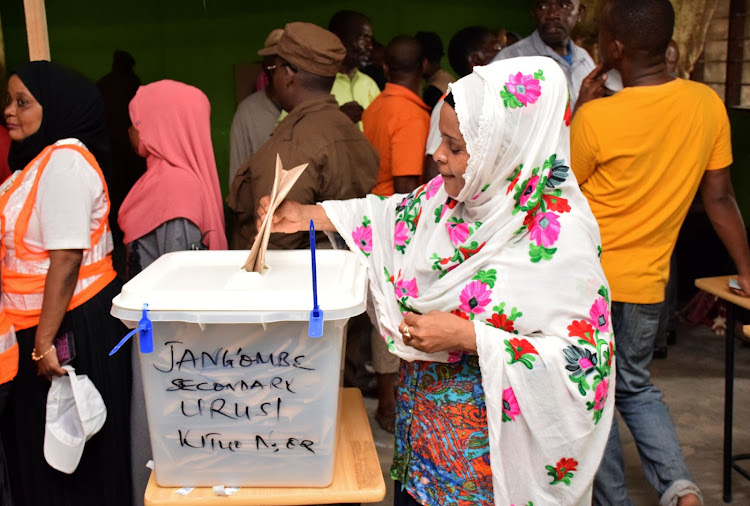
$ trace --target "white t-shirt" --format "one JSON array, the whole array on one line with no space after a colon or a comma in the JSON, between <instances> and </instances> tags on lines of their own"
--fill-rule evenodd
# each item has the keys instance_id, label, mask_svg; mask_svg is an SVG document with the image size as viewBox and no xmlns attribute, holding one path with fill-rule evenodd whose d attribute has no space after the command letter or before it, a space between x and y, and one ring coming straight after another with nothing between
<instances>
[{"instance_id":1,"label":"white t-shirt","mask_svg":"<svg viewBox=\"0 0 750 506\"><path fill-rule=\"evenodd\" d=\"M445 100L441 98L435 106L431 114L429 132L426 144L425 155L429 156L433 155L440 145L442 138L439 128L440 113Z\"/></svg>"},{"instance_id":2,"label":"white t-shirt","mask_svg":"<svg viewBox=\"0 0 750 506\"><path fill-rule=\"evenodd\" d=\"M90 240L92 232L98 228L107 209L107 198L103 183L96 171L79 152L72 149L61 149L53 152L39 181L36 200L30 218L25 240L31 249L48 250L75 249L85 250L91 247ZM73 144L85 148L84 144L76 139L59 140L55 145Z\"/></svg>"}]
</instances>

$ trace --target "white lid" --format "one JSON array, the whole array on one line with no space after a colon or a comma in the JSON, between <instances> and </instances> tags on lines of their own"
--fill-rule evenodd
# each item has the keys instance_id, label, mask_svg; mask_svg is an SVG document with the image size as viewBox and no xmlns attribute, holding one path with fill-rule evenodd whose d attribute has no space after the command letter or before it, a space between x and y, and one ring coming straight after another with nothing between
<instances>
[{"instance_id":1,"label":"white lid","mask_svg":"<svg viewBox=\"0 0 750 506\"><path fill-rule=\"evenodd\" d=\"M154 321L179 321L197 323L255 323L281 321L307 321L313 307L311 255L309 250L267 251L266 261L267 269L263 274L247 272L241 268L247 257L248 251L183 251L164 254L125 285L120 294L113 299L112 315L122 320L136 322L141 319L141 311L144 303L148 303L150 319ZM353 252L341 250L317 250L318 302L326 320L345 319L363 312L366 304L366 269Z\"/></svg>"}]
</instances>

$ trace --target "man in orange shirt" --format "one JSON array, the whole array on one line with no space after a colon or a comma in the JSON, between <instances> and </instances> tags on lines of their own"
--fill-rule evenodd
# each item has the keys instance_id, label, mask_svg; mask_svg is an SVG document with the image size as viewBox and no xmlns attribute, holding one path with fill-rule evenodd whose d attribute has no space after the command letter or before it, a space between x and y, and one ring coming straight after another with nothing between
<instances>
[{"instance_id":1,"label":"man in orange shirt","mask_svg":"<svg viewBox=\"0 0 750 506\"><path fill-rule=\"evenodd\" d=\"M363 113L364 134L380 154L380 168L376 184L372 193L383 196L412 192L421 183L425 148L430 122L429 109L419 96L422 80L426 67L421 45L415 38L407 36L396 36L386 48L386 76L388 81L385 88ZM399 365L398 357L389 353L381 336L374 330L371 334L371 343L373 355L373 366L377 375L379 401L376 418L383 429L393 432L395 420L395 398L394 387Z\"/></svg>"},{"instance_id":2,"label":"man in orange shirt","mask_svg":"<svg viewBox=\"0 0 750 506\"><path fill-rule=\"evenodd\" d=\"M386 48L386 73L388 81L385 88L363 113L364 134L380 154L380 170L373 193L383 196L389 196L395 193L409 193L421 183L425 144L429 130L429 109L419 96L422 80L426 66L426 62L422 55L421 45L415 38L407 36L396 36Z\"/></svg>"},{"instance_id":3,"label":"man in orange shirt","mask_svg":"<svg viewBox=\"0 0 750 506\"><path fill-rule=\"evenodd\" d=\"M603 63L584 80L571 129L572 168L600 226L602 246L601 259L611 289L612 319L616 348L616 407L635 439L646 477L660 496L659 504L701 505L700 492L687 469L677 435L660 390L651 383L649 370L671 258L680 227L699 186L708 216L733 259L739 272L740 295L750 296L750 256L745 229L735 201L728 171L732 161L729 121L722 100L707 86L668 75L664 57L674 27L674 10L669 0L609 0L600 17L599 47ZM632 505L625 484L623 459L616 418L594 485L594 505ZM621 72L624 90L610 97L584 102L603 93L604 73L611 67Z\"/></svg>"}]
</instances>

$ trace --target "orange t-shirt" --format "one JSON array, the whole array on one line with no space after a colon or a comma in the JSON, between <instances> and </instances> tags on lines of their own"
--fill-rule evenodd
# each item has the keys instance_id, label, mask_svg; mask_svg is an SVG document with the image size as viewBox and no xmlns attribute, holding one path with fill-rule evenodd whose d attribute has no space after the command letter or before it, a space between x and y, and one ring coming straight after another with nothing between
<instances>
[{"instance_id":1,"label":"orange t-shirt","mask_svg":"<svg viewBox=\"0 0 750 506\"><path fill-rule=\"evenodd\" d=\"M706 170L727 168L732 162L730 127L724 104L712 89L705 85L687 80L676 79L663 85L626 88L613 96L588 102L575 113L571 128L571 158L572 168L600 226L602 245L602 264L611 288L613 301L631 303L656 303L664 300L664 291L669 272L669 262L681 226Z\"/></svg>"},{"instance_id":2,"label":"orange t-shirt","mask_svg":"<svg viewBox=\"0 0 750 506\"><path fill-rule=\"evenodd\" d=\"M363 113L364 134L378 152L380 157L380 167L376 185L371 192L377 195L388 196L394 194L394 176L421 176L423 171L424 152L429 130L430 115L428 106L415 93L403 86L388 83L384 89Z\"/></svg>"}]
</instances>

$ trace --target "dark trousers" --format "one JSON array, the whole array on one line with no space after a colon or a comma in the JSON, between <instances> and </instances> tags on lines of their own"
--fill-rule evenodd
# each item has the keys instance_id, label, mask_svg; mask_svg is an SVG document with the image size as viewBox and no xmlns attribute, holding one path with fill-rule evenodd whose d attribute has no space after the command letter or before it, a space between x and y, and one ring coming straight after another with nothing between
<instances>
[{"instance_id":1,"label":"dark trousers","mask_svg":"<svg viewBox=\"0 0 750 506\"><path fill-rule=\"evenodd\" d=\"M0 503L4 506L12 506L13 504L10 488L10 484L8 474L7 462L1 438L0 440ZM3 416L12 384L12 382L6 382L0 386L0 420Z\"/></svg>"},{"instance_id":2,"label":"dark trousers","mask_svg":"<svg viewBox=\"0 0 750 506\"><path fill-rule=\"evenodd\" d=\"M394 481L394 506L420 506L420 503L415 500L406 490L402 488L402 483L399 481Z\"/></svg>"}]
</instances>

